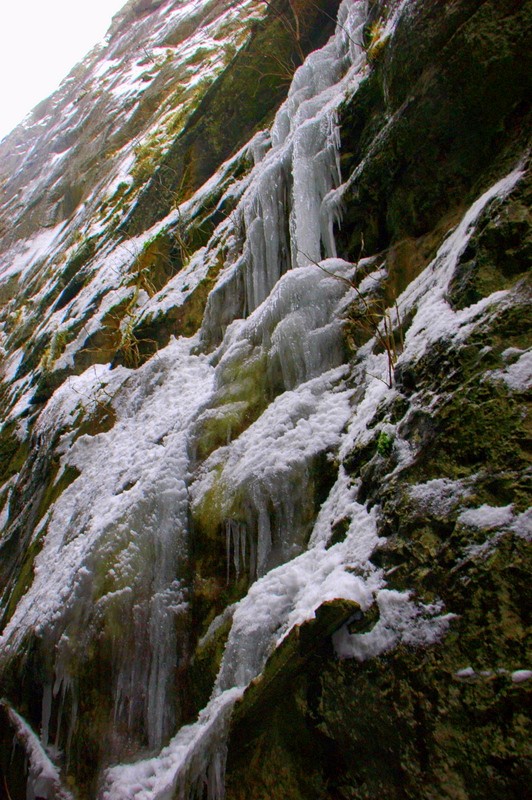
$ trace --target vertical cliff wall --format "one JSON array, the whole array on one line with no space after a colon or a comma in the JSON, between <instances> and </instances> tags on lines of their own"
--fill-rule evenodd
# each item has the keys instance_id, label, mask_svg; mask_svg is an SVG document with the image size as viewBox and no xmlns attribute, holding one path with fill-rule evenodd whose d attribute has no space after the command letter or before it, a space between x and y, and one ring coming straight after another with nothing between
<instances>
[{"instance_id":1,"label":"vertical cliff wall","mask_svg":"<svg viewBox=\"0 0 532 800\"><path fill-rule=\"evenodd\" d=\"M528 509L530 354L528 107L530 5L516 0L282 2L130 1L115 19L107 37L0 146L1 305L0 556L1 779L10 797L123 800L314 798L523 798L528 786L526 697L532 675L527 646L530 513Z\"/></svg>"}]
</instances>

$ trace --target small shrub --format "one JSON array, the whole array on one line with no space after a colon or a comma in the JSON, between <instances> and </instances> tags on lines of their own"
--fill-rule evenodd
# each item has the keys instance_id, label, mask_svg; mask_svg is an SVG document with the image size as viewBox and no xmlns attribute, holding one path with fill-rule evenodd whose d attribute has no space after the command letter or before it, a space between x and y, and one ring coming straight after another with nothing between
<instances>
[{"instance_id":1,"label":"small shrub","mask_svg":"<svg viewBox=\"0 0 532 800\"><path fill-rule=\"evenodd\" d=\"M383 37L384 30L384 26L381 20L377 20L371 24L368 32L369 40L366 50L366 54L369 62L372 63L377 61L381 56L387 39Z\"/></svg>"},{"instance_id":2,"label":"small shrub","mask_svg":"<svg viewBox=\"0 0 532 800\"><path fill-rule=\"evenodd\" d=\"M136 185L144 183L153 173L161 157L163 148L161 143L155 135L151 135L145 142L134 146L135 162L131 170L131 174Z\"/></svg>"}]
</instances>

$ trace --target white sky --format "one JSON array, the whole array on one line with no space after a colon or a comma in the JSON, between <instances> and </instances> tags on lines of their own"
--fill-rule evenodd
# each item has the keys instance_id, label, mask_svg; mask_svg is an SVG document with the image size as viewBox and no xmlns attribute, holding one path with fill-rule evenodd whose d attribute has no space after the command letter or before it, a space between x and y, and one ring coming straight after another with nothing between
<instances>
[{"instance_id":1,"label":"white sky","mask_svg":"<svg viewBox=\"0 0 532 800\"><path fill-rule=\"evenodd\" d=\"M16 126L35 105L54 91L73 66L80 61L93 46L104 37L114 14L125 4L126 0L0 0L0 139Z\"/></svg>"}]
</instances>

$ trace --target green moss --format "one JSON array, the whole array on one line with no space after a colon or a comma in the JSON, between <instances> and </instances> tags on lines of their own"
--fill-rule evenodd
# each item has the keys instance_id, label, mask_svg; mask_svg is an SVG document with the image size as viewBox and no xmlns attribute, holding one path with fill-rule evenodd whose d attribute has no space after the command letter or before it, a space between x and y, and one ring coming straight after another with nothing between
<instances>
[{"instance_id":1,"label":"green moss","mask_svg":"<svg viewBox=\"0 0 532 800\"><path fill-rule=\"evenodd\" d=\"M16 380L23 377L36 370L46 349L49 344L51 338L51 334L45 332L29 342L24 350L24 355L18 368L15 377Z\"/></svg>"},{"instance_id":2,"label":"green moss","mask_svg":"<svg viewBox=\"0 0 532 800\"><path fill-rule=\"evenodd\" d=\"M256 797L315 798L422 800L447 797L483 800L488 778L491 796L503 800L521 797L527 783L527 754L530 726L523 706L530 691L527 684L512 683L511 672L526 664L529 553L525 542L510 535L487 562L470 562L457 569L457 542L448 545L451 561L434 556L433 542L422 555L416 540L406 561L407 586L421 591L429 573L447 610L458 614L443 642L421 649L398 647L392 653L361 663L354 660L337 661L326 646L302 647L301 632L291 634L269 660L262 678L251 685L234 715L229 746L227 796L232 800ZM361 633L376 621L355 622L352 632ZM390 587L404 588L395 571L388 578ZM458 671L472 666L473 677L461 678ZM271 765L279 763L279 773L271 774ZM393 559L386 559L383 567L395 566Z\"/></svg>"},{"instance_id":3,"label":"green moss","mask_svg":"<svg viewBox=\"0 0 532 800\"><path fill-rule=\"evenodd\" d=\"M389 456L391 454L393 447L393 437L381 430L377 442L377 451L380 456L385 457Z\"/></svg>"},{"instance_id":4,"label":"green moss","mask_svg":"<svg viewBox=\"0 0 532 800\"><path fill-rule=\"evenodd\" d=\"M300 51L308 52L326 41L333 28L332 20L337 4L303 1L298 7L300 26L300 40L296 40L285 19L291 19L292 12L288 3L282 0L279 7L270 7L265 20L255 27L249 40L239 51L205 94L190 116L185 126L159 164L156 176L149 183L126 222L127 233L131 235L147 229L166 214L176 202L188 197L207 180L230 155L237 152L254 131L264 127L287 92L291 76L300 62Z\"/></svg>"},{"instance_id":5,"label":"green moss","mask_svg":"<svg viewBox=\"0 0 532 800\"><path fill-rule=\"evenodd\" d=\"M77 468L69 466L64 468L56 479L59 469L59 462L53 462L47 485L38 507L35 521L38 522L47 512L65 490L69 486L77 479L81 473Z\"/></svg>"},{"instance_id":6,"label":"green moss","mask_svg":"<svg viewBox=\"0 0 532 800\"><path fill-rule=\"evenodd\" d=\"M112 361L121 345L123 343L124 334L122 327L127 328L126 322L132 320L139 289L133 286L129 294L118 303L109 309L102 319L100 327L85 340L83 347L74 354L74 360L75 372L80 373L95 363L107 363Z\"/></svg>"},{"instance_id":7,"label":"green moss","mask_svg":"<svg viewBox=\"0 0 532 800\"><path fill-rule=\"evenodd\" d=\"M350 524L350 519L346 517L335 522L331 529L331 536L328 542L328 547L332 547L332 546L345 540Z\"/></svg>"},{"instance_id":8,"label":"green moss","mask_svg":"<svg viewBox=\"0 0 532 800\"><path fill-rule=\"evenodd\" d=\"M422 375L428 375L427 370L433 370L431 383L440 381L441 402L434 412L412 414L399 428L400 434L419 447L430 440L431 447L423 446L414 471L417 480L426 480L443 475L455 477L465 477L481 469L495 474L507 471L516 474L527 468L529 461L522 403L512 396L504 384L491 381L481 381L482 369L497 364L493 352L472 346L462 349L443 352L438 346L419 362L414 381L419 388L424 382Z\"/></svg>"},{"instance_id":9,"label":"green moss","mask_svg":"<svg viewBox=\"0 0 532 800\"><path fill-rule=\"evenodd\" d=\"M161 157L162 151L162 145L157 134L152 134L146 141L134 147L135 162L131 170L131 176L133 177L135 185L142 185L145 181L151 177Z\"/></svg>"},{"instance_id":10,"label":"green moss","mask_svg":"<svg viewBox=\"0 0 532 800\"><path fill-rule=\"evenodd\" d=\"M225 646L231 628L232 620L229 616L205 642L198 645L194 653L189 669L190 689L194 706L198 711L206 706L210 697L221 663Z\"/></svg>"},{"instance_id":11,"label":"green moss","mask_svg":"<svg viewBox=\"0 0 532 800\"><path fill-rule=\"evenodd\" d=\"M234 360L223 369L220 378L221 385L214 399L214 407L204 414L199 423L197 433L197 457L202 460L217 448L226 444L237 437L258 418L268 403L267 368L267 358L265 353L260 351Z\"/></svg>"},{"instance_id":12,"label":"green moss","mask_svg":"<svg viewBox=\"0 0 532 800\"><path fill-rule=\"evenodd\" d=\"M190 258L190 253L187 246L186 237L181 236L177 227L174 231L164 230L145 243L141 251L134 259L129 270L130 274L128 284L145 290L151 296L157 292L173 277L178 273Z\"/></svg>"},{"instance_id":13,"label":"green moss","mask_svg":"<svg viewBox=\"0 0 532 800\"><path fill-rule=\"evenodd\" d=\"M493 798L518 797L524 786L527 725L520 707L529 688L511 682L510 673L526 662L526 576L529 557L523 544L510 536L489 562L464 565L457 571L457 542L448 545L448 558L453 552L452 561L419 552L417 541L405 563L409 588L429 581L436 582L438 595L444 597L446 610L457 613L451 632L441 644L418 652L404 648L361 665L351 662L329 663L321 677L320 727L334 741L343 741L347 746L344 756L349 766L344 782L358 788L353 797L427 798L446 797L483 798L488 775ZM469 665L475 671L471 679L460 678L457 673ZM390 586L404 588L394 571ZM418 566L420 561L429 567L426 572ZM394 564L391 558L383 566Z\"/></svg>"},{"instance_id":14,"label":"green moss","mask_svg":"<svg viewBox=\"0 0 532 800\"><path fill-rule=\"evenodd\" d=\"M216 409L201 421L198 433L197 455L200 460L204 460L212 452L219 447L229 443L233 439L246 427L249 405L245 402L237 402Z\"/></svg>"},{"instance_id":15,"label":"green moss","mask_svg":"<svg viewBox=\"0 0 532 800\"><path fill-rule=\"evenodd\" d=\"M194 53L191 58L188 59L187 64L193 65L205 62L205 61L209 55L213 54L214 51L209 49L205 47L199 47Z\"/></svg>"},{"instance_id":16,"label":"green moss","mask_svg":"<svg viewBox=\"0 0 532 800\"><path fill-rule=\"evenodd\" d=\"M527 793L529 721L523 709L530 692L530 682L514 683L512 673L528 664L530 588L527 578L531 567L529 544L510 529L465 525L459 512L486 504L496 507L511 505L516 514L528 508L530 453L526 395L492 376L509 365L507 347L527 347L529 289L522 275L517 238L528 248L528 230L520 192L487 210L463 258L464 265L476 264L470 280L453 282L450 297L460 307L475 300L470 287L483 296L508 288L504 303L490 305L489 314L479 315L465 342L433 341L420 359L396 370L396 392L376 409L368 428L375 430L374 437L349 455L343 466L360 482L359 501L377 505L377 534L383 538L371 561L384 572L388 588L407 592L424 603L441 602L443 611L455 615L447 635L436 645L417 649L403 646L361 664L354 660L339 661L324 650L294 670L281 651L261 705L260 681L248 691L258 697L256 709L244 705L230 742L227 798L308 797L359 800L433 800L439 798L482 800L488 791L497 800L517 799ZM411 485L437 479L456 480L456 498L444 503L425 502L410 493ZM395 440L409 443L413 459L400 466L392 438L377 432L386 422L396 425ZM375 615L349 621L351 633L361 634L375 624ZM338 521L330 544L343 540L349 520ZM264 765L277 765L278 781L267 773ZM460 677L465 667L471 667L471 677ZM295 753L290 738L299 742Z\"/></svg>"},{"instance_id":17,"label":"green moss","mask_svg":"<svg viewBox=\"0 0 532 800\"><path fill-rule=\"evenodd\" d=\"M480 221L476 232L471 238L466 249L461 256L448 292L448 298L454 308L462 309L502 289L509 289L522 279L532 253L532 216L529 210L529 200L531 189L531 177L526 175L511 196L492 204L486 211Z\"/></svg>"},{"instance_id":18,"label":"green moss","mask_svg":"<svg viewBox=\"0 0 532 800\"><path fill-rule=\"evenodd\" d=\"M383 38L384 30L384 25L382 21L377 20L370 24L366 34L367 38L366 53L369 62L373 63L382 59L387 40Z\"/></svg>"},{"instance_id":19,"label":"green moss","mask_svg":"<svg viewBox=\"0 0 532 800\"><path fill-rule=\"evenodd\" d=\"M71 338L71 332L65 328L63 329L56 329L52 335L49 344L43 354L41 361L41 367L46 373L53 369L55 361L61 356Z\"/></svg>"},{"instance_id":20,"label":"green moss","mask_svg":"<svg viewBox=\"0 0 532 800\"><path fill-rule=\"evenodd\" d=\"M193 336L199 329L203 320L203 316L208 297L223 262L221 257L208 274L190 293L181 305L172 307L161 314L142 317L138 320L132 317L130 331L130 345L135 355L135 361L126 365L131 366L138 366L142 364L162 347L167 345L172 335ZM115 348L113 364L126 363L126 354L120 351L119 345L120 341L115 333L109 344L109 349Z\"/></svg>"},{"instance_id":21,"label":"green moss","mask_svg":"<svg viewBox=\"0 0 532 800\"><path fill-rule=\"evenodd\" d=\"M27 438L20 440L16 434L17 424L16 420L8 423L4 424L0 432L0 483L3 483L21 470L28 456L29 448Z\"/></svg>"},{"instance_id":22,"label":"green moss","mask_svg":"<svg viewBox=\"0 0 532 800\"><path fill-rule=\"evenodd\" d=\"M42 547L44 539L45 533L43 532L31 542L30 546L26 549L17 572L17 578L9 595L2 617L2 624L6 626L13 615L20 600L27 592L33 583L34 573L34 562Z\"/></svg>"},{"instance_id":23,"label":"green moss","mask_svg":"<svg viewBox=\"0 0 532 800\"><path fill-rule=\"evenodd\" d=\"M97 245L98 237L92 237L83 239L67 262L61 274L61 282L64 287L95 254Z\"/></svg>"},{"instance_id":24,"label":"green moss","mask_svg":"<svg viewBox=\"0 0 532 800\"><path fill-rule=\"evenodd\" d=\"M506 173L520 157L522 147L521 131L526 122L525 100L530 84L521 55L530 19L530 9L495 0L480 3L456 2L443 19L433 4L420 5L415 15L403 16L392 43L368 78L368 85L354 95L341 114L342 139L347 153L353 153L353 168L363 163L350 192L345 196L346 210L339 235L340 249L356 258L363 247L365 253L375 253L402 239L422 236L432 229L439 219L495 181L497 159L506 160ZM483 175L484 183L478 184L478 175ZM372 94L378 102L367 102Z\"/></svg>"},{"instance_id":25,"label":"green moss","mask_svg":"<svg viewBox=\"0 0 532 800\"><path fill-rule=\"evenodd\" d=\"M76 297L89 280L89 273L84 268L96 253L99 240L99 236L92 236L81 240L73 254L60 272L57 282L51 292L46 296L43 306L47 307L54 304L54 310L59 310L65 307L70 301Z\"/></svg>"},{"instance_id":26,"label":"green moss","mask_svg":"<svg viewBox=\"0 0 532 800\"><path fill-rule=\"evenodd\" d=\"M210 538L216 538L223 519L227 517L231 510L227 505L227 488L224 483L222 475L223 471L223 465L217 465L211 472L212 477L210 481L210 487L206 492L202 494L200 502L193 505L191 510L192 514L192 519L196 527L201 528L202 534Z\"/></svg>"}]
</instances>

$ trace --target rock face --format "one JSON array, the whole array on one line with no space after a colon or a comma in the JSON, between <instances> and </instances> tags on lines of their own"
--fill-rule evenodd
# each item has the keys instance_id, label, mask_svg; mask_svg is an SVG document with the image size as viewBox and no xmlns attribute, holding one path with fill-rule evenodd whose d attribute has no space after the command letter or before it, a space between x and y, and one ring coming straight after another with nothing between
<instances>
[{"instance_id":1,"label":"rock face","mask_svg":"<svg viewBox=\"0 0 532 800\"><path fill-rule=\"evenodd\" d=\"M529 347L530 296L529 49L531 5L515 0L306 1L130 0L114 20L108 36L0 146L0 322L1 328L0 537L0 779L9 797L162 800L203 797L209 800L520 799L528 796L530 732L526 704L532 677L529 648L530 473L529 410L532 363Z\"/></svg>"}]
</instances>

